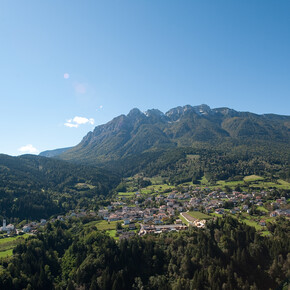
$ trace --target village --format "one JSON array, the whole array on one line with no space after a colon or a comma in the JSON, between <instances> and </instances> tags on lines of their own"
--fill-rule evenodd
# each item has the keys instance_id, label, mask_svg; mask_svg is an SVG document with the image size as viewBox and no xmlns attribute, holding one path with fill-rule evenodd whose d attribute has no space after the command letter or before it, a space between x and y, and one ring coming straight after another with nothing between
<instances>
[{"instance_id":1,"label":"village","mask_svg":"<svg viewBox=\"0 0 290 290\"><path fill-rule=\"evenodd\" d=\"M266 223L279 216L290 217L290 210L287 205L287 201L285 197L273 200L272 195L273 189L265 191L257 191L249 193L236 191L234 190L227 193L221 190L216 190L212 191L206 188L194 187L191 186L182 188L182 192L175 190L167 193L151 195L142 194L137 190L135 194L125 198L121 196L118 200L112 201L110 205L99 210L98 215L109 223L115 221L121 221L130 228L135 229L135 222L140 225L139 235L143 235L149 233L159 233L163 232L184 230L189 226L193 226L201 228L205 227L207 220L226 215L231 215L244 221L257 229L262 229L266 227Z\"/></svg>"},{"instance_id":2,"label":"village","mask_svg":"<svg viewBox=\"0 0 290 290\"><path fill-rule=\"evenodd\" d=\"M64 221L71 218L80 218L89 217L97 219L101 219L109 224L116 222L121 224L116 231L116 235L121 239L131 237L137 233L141 236L150 233L162 233L170 231L176 231L185 230L190 226L194 226L200 228L204 228L208 220L226 215L231 215L250 225L267 232L266 225L278 216L290 217L290 210L287 204L287 199L284 197L277 199L272 198L273 189L258 191L254 191L250 193L235 191L226 192L221 190L211 190L207 188L188 186L180 189L161 193L157 191L153 194L147 194L137 191L129 196L120 195L113 198L108 206L102 207L96 212L92 210L80 209L70 212L65 215L59 215L49 220L51 223L57 220ZM48 221L44 219L27 223L17 230L13 224L6 225L6 221L4 218L0 232L9 235L20 235L25 233L36 234L41 227L45 226Z\"/></svg>"}]
</instances>

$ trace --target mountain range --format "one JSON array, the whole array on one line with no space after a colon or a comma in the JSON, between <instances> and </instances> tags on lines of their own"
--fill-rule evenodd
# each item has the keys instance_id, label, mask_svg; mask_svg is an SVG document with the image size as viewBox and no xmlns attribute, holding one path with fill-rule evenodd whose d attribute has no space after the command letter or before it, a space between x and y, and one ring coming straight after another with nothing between
<instances>
[{"instance_id":1,"label":"mountain range","mask_svg":"<svg viewBox=\"0 0 290 290\"><path fill-rule=\"evenodd\" d=\"M277 166L273 164L283 165L287 170L290 159L290 116L267 114L260 115L248 112L239 112L229 108L219 108L211 109L208 105L193 106L188 105L174 108L165 113L155 109L142 112L136 108L132 109L127 115L120 115L107 123L96 127L93 131L87 134L78 145L65 150L59 150L41 153L45 156L52 155L56 158L76 163L103 167L128 176L136 173L143 172L150 175L166 171L176 166L178 162L188 167L188 154L194 154L200 157L191 162L197 168L201 168L202 172L213 170L208 161L210 156L215 161L211 164L218 164L217 160L223 160L218 167L222 172L225 160L232 163L232 168L238 165L238 160L246 160L250 172L257 172L257 168L264 170L272 169L277 171ZM247 171L242 169L232 170L230 174L230 168L228 173L221 177L227 178L232 175L243 175ZM260 167L255 165L253 160L258 158L262 159ZM176 174L175 169L171 173Z\"/></svg>"},{"instance_id":2,"label":"mountain range","mask_svg":"<svg viewBox=\"0 0 290 290\"><path fill-rule=\"evenodd\" d=\"M270 114L259 115L247 112L240 112L227 108L221 108L211 109L208 105L193 106L187 105L183 107L177 107L170 110L165 114L155 108L142 113L139 109L133 109L126 115L121 115L106 124L95 127L94 131L88 133L78 145L74 147L44 152L40 155L49 157L54 156L59 156L59 158L66 160L90 162L92 156L94 161L101 162L111 160L116 160L130 155L160 148L189 147L195 142L213 142L225 140L244 140L249 138L256 140L270 140L285 143L289 143L290 139L290 116L285 116Z\"/></svg>"}]
</instances>

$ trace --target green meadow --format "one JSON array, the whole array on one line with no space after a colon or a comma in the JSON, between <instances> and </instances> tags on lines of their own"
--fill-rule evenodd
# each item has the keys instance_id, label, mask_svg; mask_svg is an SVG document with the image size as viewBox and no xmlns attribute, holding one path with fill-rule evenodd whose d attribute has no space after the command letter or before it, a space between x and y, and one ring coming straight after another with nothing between
<instances>
[{"instance_id":1,"label":"green meadow","mask_svg":"<svg viewBox=\"0 0 290 290\"><path fill-rule=\"evenodd\" d=\"M21 241L22 240L27 238L31 235L27 234L23 234L25 235L12 237L7 237L0 239L0 257L12 256L13 248L17 246Z\"/></svg>"},{"instance_id":2,"label":"green meadow","mask_svg":"<svg viewBox=\"0 0 290 290\"><path fill-rule=\"evenodd\" d=\"M208 220L206 219L211 219L212 217L208 215L201 212L195 211L191 211L186 213L193 217L197 219L203 219Z\"/></svg>"}]
</instances>

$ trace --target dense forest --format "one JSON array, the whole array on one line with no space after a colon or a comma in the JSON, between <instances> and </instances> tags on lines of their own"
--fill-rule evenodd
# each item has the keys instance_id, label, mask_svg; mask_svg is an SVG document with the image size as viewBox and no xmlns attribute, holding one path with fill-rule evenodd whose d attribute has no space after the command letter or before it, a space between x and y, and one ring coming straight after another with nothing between
<instances>
[{"instance_id":1,"label":"dense forest","mask_svg":"<svg viewBox=\"0 0 290 290\"><path fill-rule=\"evenodd\" d=\"M279 143L260 141L240 141L236 142L230 141L221 141L213 143L196 142L190 147L183 147L159 150L148 151L141 154L127 157L120 160L107 162L99 165L111 170L115 170L123 176L131 176L137 173L142 173L146 176L150 176L160 175L166 177L171 184L177 184L190 181L196 183L205 175L208 180L214 183L218 180L237 180L245 176L253 174L264 176L274 180L278 178L289 181L290 179L290 146L286 145L282 147Z\"/></svg>"},{"instance_id":2,"label":"dense forest","mask_svg":"<svg viewBox=\"0 0 290 290\"><path fill-rule=\"evenodd\" d=\"M13 218L18 220L47 218L55 214L59 214L78 207L85 207L89 208L95 205L100 200L106 197L109 193L119 182L119 176L102 169L71 164L63 161L43 157L28 155L17 157L13 157L6 155L0 155L0 214L8 218Z\"/></svg>"},{"instance_id":3,"label":"dense forest","mask_svg":"<svg viewBox=\"0 0 290 290\"><path fill-rule=\"evenodd\" d=\"M2 259L0 269L0 289L151 289L276 289L283 286L290 274L290 220L280 219L270 227L273 235L267 237L263 237L257 234L253 228L241 223L234 219L228 217L217 219L208 223L206 229L191 228L187 231L155 235L148 235L142 238L138 237L117 242L106 234L93 226L86 226L79 222L71 220L66 223L58 221L47 225L44 232L30 238L15 248L13 257L9 259Z\"/></svg>"}]
</instances>

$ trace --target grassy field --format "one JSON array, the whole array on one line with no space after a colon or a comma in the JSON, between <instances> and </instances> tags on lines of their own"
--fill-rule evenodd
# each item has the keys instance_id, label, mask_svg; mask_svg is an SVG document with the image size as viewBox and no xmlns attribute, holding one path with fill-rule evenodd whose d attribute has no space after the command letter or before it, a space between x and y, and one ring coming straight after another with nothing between
<instances>
[{"instance_id":1,"label":"grassy field","mask_svg":"<svg viewBox=\"0 0 290 290\"><path fill-rule=\"evenodd\" d=\"M272 235L270 231L262 231L261 234L263 236L271 236Z\"/></svg>"},{"instance_id":2,"label":"grassy field","mask_svg":"<svg viewBox=\"0 0 290 290\"><path fill-rule=\"evenodd\" d=\"M241 222L243 222L248 225L252 227L255 227L256 230L261 230L264 228L256 222L252 220L246 219L240 219Z\"/></svg>"},{"instance_id":3,"label":"grassy field","mask_svg":"<svg viewBox=\"0 0 290 290\"><path fill-rule=\"evenodd\" d=\"M164 184L163 183L163 178L160 176L155 176L157 177L150 178L151 183L154 185Z\"/></svg>"},{"instance_id":4,"label":"grassy field","mask_svg":"<svg viewBox=\"0 0 290 290\"><path fill-rule=\"evenodd\" d=\"M117 230L116 232L116 224L119 223L123 223L123 221L122 220L116 221L108 222L105 220L101 220L97 221L93 221L85 225L85 227L87 227L96 226L98 230L103 230L107 232L111 237L118 240L120 238L116 237ZM137 229L134 231L137 232L138 230L138 222L134 224L137 226ZM126 226L122 226L123 229L129 228L127 224Z\"/></svg>"},{"instance_id":5,"label":"grassy field","mask_svg":"<svg viewBox=\"0 0 290 290\"><path fill-rule=\"evenodd\" d=\"M3 258L8 256L12 256L13 252L13 249L11 249L4 251L0 251L0 258Z\"/></svg>"},{"instance_id":6,"label":"grassy field","mask_svg":"<svg viewBox=\"0 0 290 290\"><path fill-rule=\"evenodd\" d=\"M151 185L146 188L148 190L154 191L154 192L158 191L160 193L164 192L164 191L169 189L170 190L174 189L176 187L166 184L159 184L157 185Z\"/></svg>"},{"instance_id":7,"label":"grassy field","mask_svg":"<svg viewBox=\"0 0 290 290\"><path fill-rule=\"evenodd\" d=\"M87 227L96 226L98 230L103 230L107 232L110 236L116 239L116 224L121 222L122 223L124 221L115 221L109 222L105 220L100 220L98 221L93 221L89 223L88 223L84 226Z\"/></svg>"},{"instance_id":8,"label":"grassy field","mask_svg":"<svg viewBox=\"0 0 290 290\"><path fill-rule=\"evenodd\" d=\"M240 186L244 185L244 181L225 181L219 180L221 181L217 181L217 185L221 185L219 186L223 187L227 186L231 188L238 186Z\"/></svg>"},{"instance_id":9,"label":"grassy field","mask_svg":"<svg viewBox=\"0 0 290 290\"><path fill-rule=\"evenodd\" d=\"M107 222L106 220L103 220L95 222L95 226L100 230L115 230L116 228L116 224L119 222L123 222L121 221L115 221Z\"/></svg>"},{"instance_id":10,"label":"grassy field","mask_svg":"<svg viewBox=\"0 0 290 290\"><path fill-rule=\"evenodd\" d=\"M154 190L152 188L148 187L146 188L142 188L139 192L142 194L147 194L145 195L149 194L154 193Z\"/></svg>"},{"instance_id":11,"label":"grassy field","mask_svg":"<svg viewBox=\"0 0 290 290\"><path fill-rule=\"evenodd\" d=\"M179 215L179 219L181 219L184 224L187 225L189 224L186 220L182 215Z\"/></svg>"},{"instance_id":12,"label":"grassy field","mask_svg":"<svg viewBox=\"0 0 290 290\"><path fill-rule=\"evenodd\" d=\"M233 189L237 186L239 186L243 189L247 189L247 187L249 187L253 189L260 188L266 188L264 189L272 188L276 188L290 190L290 183L283 180L279 179L275 182L264 181L264 178L256 175L251 175L250 176L246 176L243 180L233 181L229 181L221 180L217 181L215 185L210 185L207 179L204 176L201 180L201 185L195 185L204 188L202 187L207 187L213 190L219 188L223 188L223 190L226 186L232 189Z\"/></svg>"},{"instance_id":13,"label":"grassy field","mask_svg":"<svg viewBox=\"0 0 290 290\"><path fill-rule=\"evenodd\" d=\"M189 215L197 219L206 219L204 220L208 219L211 219L212 217L203 213L196 211L191 211L187 213L189 214Z\"/></svg>"},{"instance_id":14,"label":"grassy field","mask_svg":"<svg viewBox=\"0 0 290 290\"><path fill-rule=\"evenodd\" d=\"M121 197L130 197L135 196L135 193L137 192L118 192L118 196Z\"/></svg>"},{"instance_id":15,"label":"grassy field","mask_svg":"<svg viewBox=\"0 0 290 290\"><path fill-rule=\"evenodd\" d=\"M242 180L249 182L255 181L264 180L264 178L256 175L252 175L248 176L244 177L244 179Z\"/></svg>"},{"instance_id":16,"label":"grassy field","mask_svg":"<svg viewBox=\"0 0 290 290\"><path fill-rule=\"evenodd\" d=\"M118 236L117 238L116 235L117 231L115 229L113 230L108 230L106 231L109 235L111 237L117 240L118 240Z\"/></svg>"},{"instance_id":17,"label":"grassy field","mask_svg":"<svg viewBox=\"0 0 290 290\"><path fill-rule=\"evenodd\" d=\"M279 184L284 186L288 189L290 189L290 183L280 179L278 181Z\"/></svg>"},{"instance_id":18,"label":"grassy field","mask_svg":"<svg viewBox=\"0 0 290 290\"><path fill-rule=\"evenodd\" d=\"M258 206L257 209L258 211L268 213L269 211L269 210L262 206Z\"/></svg>"},{"instance_id":19,"label":"grassy field","mask_svg":"<svg viewBox=\"0 0 290 290\"><path fill-rule=\"evenodd\" d=\"M12 255L13 248L21 242L21 240L22 240L30 236L29 234L26 234L21 236L9 237L0 239L0 257L4 257Z\"/></svg>"},{"instance_id":20,"label":"grassy field","mask_svg":"<svg viewBox=\"0 0 290 290\"><path fill-rule=\"evenodd\" d=\"M276 188L290 190L290 183L280 179L276 181L278 182L277 183L273 182L266 182L260 181L255 184L251 184L250 187L253 188L260 188L262 187L267 189L268 188Z\"/></svg>"}]
</instances>

